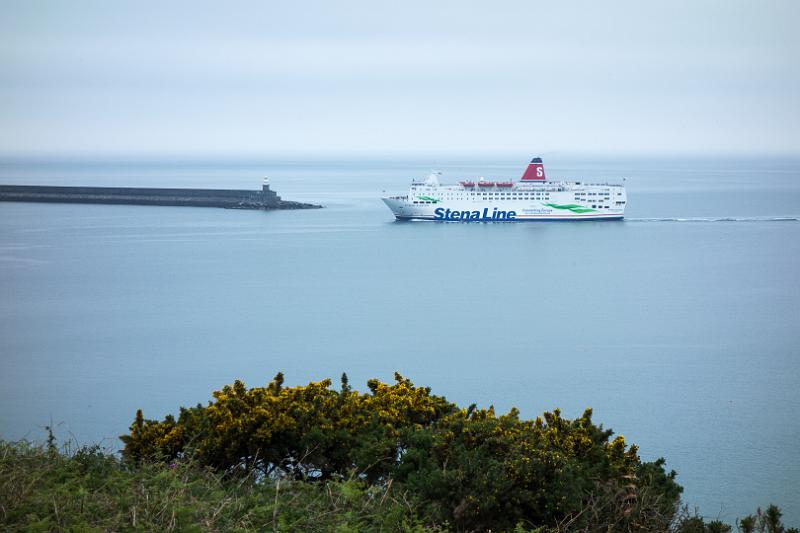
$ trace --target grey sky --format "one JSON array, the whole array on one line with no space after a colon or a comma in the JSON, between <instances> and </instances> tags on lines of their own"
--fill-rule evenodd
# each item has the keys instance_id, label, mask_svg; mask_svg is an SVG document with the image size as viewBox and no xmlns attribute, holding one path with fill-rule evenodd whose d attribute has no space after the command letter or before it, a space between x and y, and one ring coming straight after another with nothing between
<instances>
[{"instance_id":1,"label":"grey sky","mask_svg":"<svg viewBox=\"0 0 800 533\"><path fill-rule=\"evenodd\" d=\"M275 155L336 155L423 153L526 154L551 151L618 153L800 153L800 3L795 1L543 2L377 2L162 2L0 1L0 153Z\"/></svg>"}]
</instances>

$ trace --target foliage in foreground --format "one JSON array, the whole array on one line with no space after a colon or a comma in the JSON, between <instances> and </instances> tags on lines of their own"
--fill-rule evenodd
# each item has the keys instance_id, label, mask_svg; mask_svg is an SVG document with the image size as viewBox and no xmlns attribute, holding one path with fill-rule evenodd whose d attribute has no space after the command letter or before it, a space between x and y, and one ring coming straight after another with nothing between
<instances>
[{"instance_id":1,"label":"foliage in foreground","mask_svg":"<svg viewBox=\"0 0 800 533\"><path fill-rule=\"evenodd\" d=\"M186 460L170 463L141 463L132 467L94 447L85 447L71 453L60 453L53 447L0 441L0 531L260 531L413 532L442 532L453 529L423 520L412 502L412 495L395 484L386 484L380 487L357 480L330 481L325 483L309 483L290 480L256 480L253 475L236 479L202 468ZM767 510L737 521L740 533L797 533L797 529L787 529L782 525L780 510L772 505ZM731 526L715 521L706 523L702 518L684 512L667 529L644 528L639 531L663 531L673 533L724 533L733 531ZM556 533L587 530L567 523L551 528L530 529L520 525L513 530L517 533ZM602 531L621 531L606 528Z\"/></svg>"},{"instance_id":2,"label":"foliage in foreground","mask_svg":"<svg viewBox=\"0 0 800 533\"><path fill-rule=\"evenodd\" d=\"M334 531L342 532L381 531L414 532L428 530L413 513L406 496L389 486L377 487L358 480L346 480L324 485L287 480L257 482L252 475L234 480L188 461L169 463L141 463L131 468L115 457L104 453L96 447L81 448L74 453L59 453L53 448L0 441L0 530L37 532L58 531Z\"/></svg>"},{"instance_id":3,"label":"foliage in foreground","mask_svg":"<svg viewBox=\"0 0 800 533\"><path fill-rule=\"evenodd\" d=\"M566 525L591 529L665 529L672 521L678 508L681 487L674 481L675 472L665 472L664 461L642 462L635 447L592 422L591 409L575 420L564 419L557 409L534 420L522 420L515 409L502 416L490 409L462 408L396 374L394 385L370 379L367 393L354 392L343 375L341 390L332 390L330 379L297 387L284 387L281 374L265 387L247 388L239 381L214 393L214 402L182 410L177 419L146 420L139 411L124 440L124 457L130 462L174 460L189 456L200 465L233 477L254 472L267 479L287 478L315 482L358 478L380 488L394 482L412 494L421 515L434 524L448 524L458 530L508 530L520 525L531 527Z\"/></svg>"},{"instance_id":4,"label":"foliage in foreground","mask_svg":"<svg viewBox=\"0 0 800 533\"><path fill-rule=\"evenodd\" d=\"M643 463L635 447L592 422L591 409L575 420L564 419L557 409L534 420L521 420L516 409L499 416L491 409L461 408L397 375L392 386L371 379L368 393L353 392L344 375L340 391L332 390L328 380L301 387L284 387L280 373L268 386L248 389L239 381L216 392L211 403L181 410L179 417L147 421L139 410L124 443L121 460L92 447L58 453L51 436L47 446L0 442L0 529L32 531L118 531L122 530L249 531L507 531L539 533L633 531L684 533L726 533L733 529L719 521L708 522L679 508L681 487L675 482L675 472L666 472L663 459ZM742 533L798 533L783 527L777 506L736 522Z\"/></svg>"}]
</instances>

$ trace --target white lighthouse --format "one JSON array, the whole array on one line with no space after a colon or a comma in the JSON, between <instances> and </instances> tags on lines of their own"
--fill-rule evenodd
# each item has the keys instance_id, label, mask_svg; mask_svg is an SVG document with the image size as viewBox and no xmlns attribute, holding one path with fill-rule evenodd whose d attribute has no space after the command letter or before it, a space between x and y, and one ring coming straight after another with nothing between
<instances>
[{"instance_id":1,"label":"white lighthouse","mask_svg":"<svg viewBox=\"0 0 800 533\"><path fill-rule=\"evenodd\" d=\"M270 190L270 186L269 177L265 176L263 179L262 188L262 201L265 208L274 208L279 206L281 201L279 197L276 192Z\"/></svg>"}]
</instances>

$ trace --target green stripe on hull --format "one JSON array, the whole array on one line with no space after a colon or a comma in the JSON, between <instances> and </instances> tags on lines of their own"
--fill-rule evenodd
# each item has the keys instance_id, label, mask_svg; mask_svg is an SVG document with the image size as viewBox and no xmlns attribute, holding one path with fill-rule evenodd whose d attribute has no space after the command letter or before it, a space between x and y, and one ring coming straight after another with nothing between
<instances>
[{"instance_id":1,"label":"green stripe on hull","mask_svg":"<svg viewBox=\"0 0 800 533\"><path fill-rule=\"evenodd\" d=\"M591 209L580 205L574 204L564 204L544 203L543 205L556 209L563 210L568 210L575 213L585 213L597 211L595 209Z\"/></svg>"}]
</instances>

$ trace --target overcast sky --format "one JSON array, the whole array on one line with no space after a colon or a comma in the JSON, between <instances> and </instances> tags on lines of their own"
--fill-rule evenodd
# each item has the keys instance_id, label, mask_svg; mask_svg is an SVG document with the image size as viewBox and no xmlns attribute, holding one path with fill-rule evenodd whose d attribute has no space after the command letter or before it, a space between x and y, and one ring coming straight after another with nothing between
<instances>
[{"instance_id":1,"label":"overcast sky","mask_svg":"<svg viewBox=\"0 0 800 533\"><path fill-rule=\"evenodd\" d=\"M620 154L631 153L800 154L800 3L795 0L627 2L347 1L303 2L19 1L0 0L0 153L272 155L461 154L528 154L552 151Z\"/></svg>"}]
</instances>

